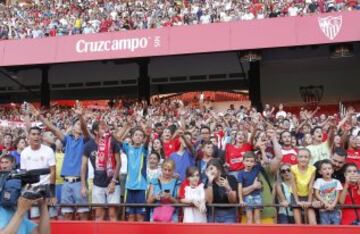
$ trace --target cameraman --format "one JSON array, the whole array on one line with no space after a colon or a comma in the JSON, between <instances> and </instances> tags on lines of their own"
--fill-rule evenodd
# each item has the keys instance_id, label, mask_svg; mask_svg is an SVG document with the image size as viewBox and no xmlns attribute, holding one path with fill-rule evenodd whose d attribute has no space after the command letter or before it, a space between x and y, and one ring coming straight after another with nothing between
<instances>
[{"instance_id":1,"label":"cameraman","mask_svg":"<svg viewBox=\"0 0 360 234\"><path fill-rule=\"evenodd\" d=\"M46 200L42 199L34 201L21 197L17 201L17 211L8 210L0 206L0 234L50 234L50 226L48 209ZM25 217L28 211L32 206L35 201L40 205L40 220L38 225L32 222Z\"/></svg>"}]
</instances>

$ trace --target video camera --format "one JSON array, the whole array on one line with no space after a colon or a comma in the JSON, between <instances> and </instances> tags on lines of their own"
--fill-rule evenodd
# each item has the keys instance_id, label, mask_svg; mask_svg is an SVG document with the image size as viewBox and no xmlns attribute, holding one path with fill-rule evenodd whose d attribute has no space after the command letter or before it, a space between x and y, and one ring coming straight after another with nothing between
<instances>
[{"instance_id":1,"label":"video camera","mask_svg":"<svg viewBox=\"0 0 360 234\"><path fill-rule=\"evenodd\" d=\"M7 208L15 208L19 197L22 196L28 199L33 200L43 197L46 197L49 193L49 186L45 185L33 186L30 185L40 181L40 175L46 175L50 173L50 169L36 169L34 170L20 170L4 171L0 172L0 206ZM29 184L30 186L24 186Z\"/></svg>"}]
</instances>

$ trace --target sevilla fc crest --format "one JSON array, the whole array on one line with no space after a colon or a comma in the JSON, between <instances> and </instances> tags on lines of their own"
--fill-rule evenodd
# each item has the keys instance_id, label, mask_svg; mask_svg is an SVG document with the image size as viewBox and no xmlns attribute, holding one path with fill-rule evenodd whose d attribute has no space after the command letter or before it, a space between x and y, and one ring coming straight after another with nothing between
<instances>
[{"instance_id":1,"label":"sevilla fc crest","mask_svg":"<svg viewBox=\"0 0 360 234\"><path fill-rule=\"evenodd\" d=\"M322 31L328 39L333 40L334 40L340 31L341 30L342 22L342 16L332 17L333 16L328 16L328 17L321 18L323 17L318 17L318 22L320 27Z\"/></svg>"}]
</instances>

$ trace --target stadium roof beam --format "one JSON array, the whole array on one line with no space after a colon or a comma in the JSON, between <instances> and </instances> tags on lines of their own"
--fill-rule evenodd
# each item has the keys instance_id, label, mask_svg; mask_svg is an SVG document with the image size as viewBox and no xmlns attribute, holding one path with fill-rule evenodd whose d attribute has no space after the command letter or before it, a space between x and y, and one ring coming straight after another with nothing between
<instances>
[{"instance_id":1,"label":"stadium roof beam","mask_svg":"<svg viewBox=\"0 0 360 234\"><path fill-rule=\"evenodd\" d=\"M18 85L22 88L26 90L32 97L37 98L38 96L33 92L32 92L31 88L30 88L23 84L12 76L8 71L2 68L1 70L0 68L0 73L6 78L14 83Z\"/></svg>"}]
</instances>

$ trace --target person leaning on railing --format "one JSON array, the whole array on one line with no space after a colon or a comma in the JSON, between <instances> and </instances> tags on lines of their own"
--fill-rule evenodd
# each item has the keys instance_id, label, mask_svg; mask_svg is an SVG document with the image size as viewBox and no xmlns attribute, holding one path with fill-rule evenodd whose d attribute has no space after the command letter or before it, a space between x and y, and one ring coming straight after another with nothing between
<instances>
[{"instance_id":1,"label":"person leaning on railing","mask_svg":"<svg viewBox=\"0 0 360 234\"><path fill-rule=\"evenodd\" d=\"M212 159L208 162L206 170L207 180L205 187L205 194L206 200L208 204L237 204L237 186L238 186L236 178L234 176L226 174L222 165L219 159ZM237 219L237 209L233 207L227 208L229 207L223 208L214 208L214 213L210 212L210 217L208 218L208 222L225 223L236 223Z\"/></svg>"}]
</instances>

